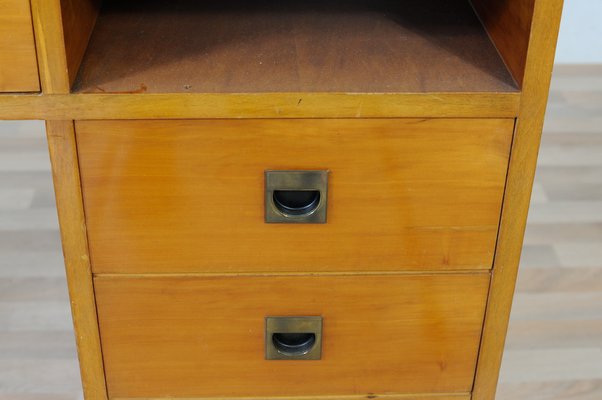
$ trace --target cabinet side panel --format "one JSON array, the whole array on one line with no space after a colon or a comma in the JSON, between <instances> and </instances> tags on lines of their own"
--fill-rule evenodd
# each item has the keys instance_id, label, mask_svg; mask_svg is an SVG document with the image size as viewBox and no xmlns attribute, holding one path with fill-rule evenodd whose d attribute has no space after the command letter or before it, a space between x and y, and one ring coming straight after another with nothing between
<instances>
[{"instance_id":1,"label":"cabinet side panel","mask_svg":"<svg viewBox=\"0 0 602 400\"><path fill-rule=\"evenodd\" d=\"M535 0L514 1L486 0L472 0L475 9L486 29L516 81L521 85L523 84L527 59L527 52L529 48L529 40L534 10Z\"/></svg>"},{"instance_id":2,"label":"cabinet side panel","mask_svg":"<svg viewBox=\"0 0 602 400\"><path fill-rule=\"evenodd\" d=\"M100 10L101 0L61 0L62 19L69 80L70 86L74 82L87 47L91 34L93 30Z\"/></svg>"},{"instance_id":3,"label":"cabinet side panel","mask_svg":"<svg viewBox=\"0 0 602 400\"><path fill-rule=\"evenodd\" d=\"M86 230L83 207L73 121L49 121L46 126L61 234L70 298L84 393L86 400L107 400L104 369L101 351L93 283L89 260Z\"/></svg>"},{"instance_id":4,"label":"cabinet side panel","mask_svg":"<svg viewBox=\"0 0 602 400\"><path fill-rule=\"evenodd\" d=\"M538 0L535 4L532 31L527 58L522 102L513 142L499 234L492 276L492 280L472 400L494 400L505 341L529 207L531 193L547 102L563 0Z\"/></svg>"}]
</instances>

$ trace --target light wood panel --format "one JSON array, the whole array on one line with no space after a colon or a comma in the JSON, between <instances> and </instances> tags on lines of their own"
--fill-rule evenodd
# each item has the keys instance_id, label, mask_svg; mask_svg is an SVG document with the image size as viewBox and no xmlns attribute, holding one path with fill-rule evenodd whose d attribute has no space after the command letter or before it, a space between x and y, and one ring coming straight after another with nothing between
<instances>
[{"instance_id":1,"label":"light wood panel","mask_svg":"<svg viewBox=\"0 0 602 400\"><path fill-rule=\"evenodd\" d=\"M499 371L502 357L523 241L532 187L546 108L563 1L559 0L540 0L535 3L532 28L527 57L522 102L513 143L499 234L494 265L492 281L473 396L473 400L489 400L495 397Z\"/></svg>"},{"instance_id":2,"label":"light wood panel","mask_svg":"<svg viewBox=\"0 0 602 400\"><path fill-rule=\"evenodd\" d=\"M371 394L365 395L339 396L341 395L331 396L298 396L276 397L272 396L268 397L220 397L198 398L199 397L184 399L181 400L226 400L355 400L375 398L386 400L470 400L470 394L466 393L452 393L448 394L383 394L375 395ZM113 400L134 400L134 398L116 398ZM148 400L159 400L158 398L156 399L145 399Z\"/></svg>"},{"instance_id":3,"label":"light wood panel","mask_svg":"<svg viewBox=\"0 0 602 400\"><path fill-rule=\"evenodd\" d=\"M526 67L528 48L534 9L536 0L503 1L497 0L471 0L487 31L514 77L517 82L522 86Z\"/></svg>"},{"instance_id":4,"label":"light wood panel","mask_svg":"<svg viewBox=\"0 0 602 400\"><path fill-rule=\"evenodd\" d=\"M372 120L243 120L151 121L79 121L76 125L84 197L93 269L97 273L196 272L263 272L491 269L514 120L469 120L455 119L411 120L376 119ZM329 169L328 224L265 224L264 219L264 170Z\"/></svg>"},{"instance_id":5,"label":"light wood panel","mask_svg":"<svg viewBox=\"0 0 602 400\"><path fill-rule=\"evenodd\" d=\"M44 94L68 94L75 78L87 47L88 41L95 23L100 7L101 0L31 0L31 4L36 38L38 57L40 61L40 75ZM49 119L59 119L59 117L46 117L32 115L28 118ZM64 116L60 119L74 119Z\"/></svg>"},{"instance_id":6,"label":"light wood panel","mask_svg":"<svg viewBox=\"0 0 602 400\"><path fill-rule=\"evenodd\" d=\"M40 88L30 6L29 0L0 0L0 92L38 92Z\"/></svg>"},{"instance_id":7,"label":"light wood panel","mask_svg":"<svg viewBox=\"0 0 602 400\"><path fill-rule=\"evenodd\" d=\"M81 370L83 390L86 400L106 400L107 396L100 342L95 299L86 235L86 227L81 193L74 128L72 121L48 121L46 127L56 198L70 299Z\"/></svg>"},{"instance_id":8,"label":"light wood panel","mask_svg":"<svg viewBox=\"0 0 602 400\"><path fill-rule=\"evenodd\" d=\"M289 277L219 277L95 278L100 326L110 397L202 397L344 395L376 396L382 393L466 393L471 388L489 280L489 274L466 275ZM264 317L271 316L323 315L323 359L315 361L265 361L264 356Z\"/></svg>"},{"instance_id":9,"label":"light wood panel","mask_svg":"<svg viewBox=\"0 0 602 400\"><path fill-rule=\"evenodd\" d=\"M148 0L143 2L107 1L100 15L74 89L78 92L107 93L196 93L333 92L359 93L458 92L514 92L517 87L467 1L429 0L406 0L402 2L386 0L306 0L302 2L287 0L232 1Z\"/></svg>"},{"instance_id":10,"label":"light wood panel","mask_svg":"<svg viewBox=\"0 0 602 400\"><path fill-rule=\"evenodd\" d=\"M61 0L61 12L65 45L69 82L71 86L75 80L88 45L89 39L93 31L100 8L102 0Z\"/></svg>"},{"instance_id":11,"label":"light wood panel","mask_svg":"<svg viewBox=\"0 0 602 400\"><path fill-rule=\"evenodd\" d=\"M70 90L67 59L63 30L61 0L30 0L31 5L39 66L41 84L44 94L67 94ZM32 113L27 119L37 118ZM66 120L72 118L55 118L55 120L61 119ZM31 108L32 104L30 101L29 105ZM50 120L54 118L44 118Z\"/></svg>"},{"instance_id":12,"label":"light wood panel","mask_svg":"<svg viewBox=\"0 0 602 400\"><path fill-rule=\"evenodd\" d=\"M273 93L269 94L157 94L113 95L107 94L23 96L0 95L0 119L153 119L196 118L362 118L383 117L437 117L514 118L517 114L521 96L516 93L487 93L373 94L317 93Z\"/></svg>"}]
</instances>

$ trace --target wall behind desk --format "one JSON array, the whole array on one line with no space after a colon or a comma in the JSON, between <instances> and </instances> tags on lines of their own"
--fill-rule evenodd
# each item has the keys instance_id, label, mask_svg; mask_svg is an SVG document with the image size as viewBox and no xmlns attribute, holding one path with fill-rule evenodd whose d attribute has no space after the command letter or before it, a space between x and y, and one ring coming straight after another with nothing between
<instances>
[{"instance_id":1,"label":"wall behind desk","mask_svg":"<svg viewBox=\"0 0 602 400\"><path fill-rule=\"evenodd\" d=\"M602 64L602 0L565 0L563 16L558 44L558 49L556 59L556 63L561 64Z\"/></svg>"}]
</instances>

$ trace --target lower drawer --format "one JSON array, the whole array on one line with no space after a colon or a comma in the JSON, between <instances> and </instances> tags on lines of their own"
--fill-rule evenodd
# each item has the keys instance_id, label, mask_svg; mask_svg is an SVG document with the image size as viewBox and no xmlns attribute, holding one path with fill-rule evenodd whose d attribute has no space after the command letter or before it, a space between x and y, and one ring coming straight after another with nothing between
<instances>
[{"instance_id":1,"label":"lower drawer","mask_svg":"<svg viewBox=\"0 0 602 400\"><path fill-rule=\"evenodd\" d=\"M450 275L403 275L254 277L250 276L226 277L143 276L133 277L102 276L95 278L99 322L109 395L113 398L148 397L242 397L354 395L420 393L469 393L472 386L489 282L488 273ZM269 316L319 316L323 318L321 360L265 360L265 318Z\"/></svg>"}]
</instances>

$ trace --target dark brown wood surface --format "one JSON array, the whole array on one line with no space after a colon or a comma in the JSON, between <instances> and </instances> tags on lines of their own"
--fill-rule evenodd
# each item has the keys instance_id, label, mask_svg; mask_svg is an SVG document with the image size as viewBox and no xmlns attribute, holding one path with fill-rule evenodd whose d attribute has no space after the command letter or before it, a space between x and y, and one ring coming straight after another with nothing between
<instances>
[{"instance_id":1,"label":"dark brown wood surface","mask_svg":"<svg viewBox=\"0 0 602 400\"><path fill-rule=\"evenodd\" d=\"M516 90L514 82L471 7L468 1L423 0L390 1L386 0L308 1L295 2L278 0L238 1L149 0L145 1L108 1L101 12L75 86L76 92L174 92L444 92L507 92Z\"/></svg>"}]
</instances>

